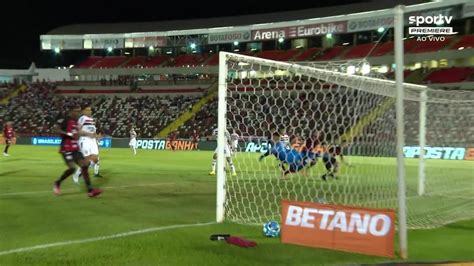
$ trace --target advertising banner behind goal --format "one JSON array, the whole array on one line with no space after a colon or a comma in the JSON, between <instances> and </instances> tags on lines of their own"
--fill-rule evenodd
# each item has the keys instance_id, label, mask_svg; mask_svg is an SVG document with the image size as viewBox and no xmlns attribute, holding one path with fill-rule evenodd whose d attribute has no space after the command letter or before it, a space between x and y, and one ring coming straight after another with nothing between
<instances>
[{"instance_id":1,"label":"advertising banner behind goal","mask_svg":"<svg viewBox=\"0 0 474 266\"><path fill-rule=\"evenodd\" d=\"M394 257L395 210L386 209L375 209L313 203L282 200L282 230L281 241L284 243L315 247L325 248L387 257Z\"/></svg>"}]
</instances>

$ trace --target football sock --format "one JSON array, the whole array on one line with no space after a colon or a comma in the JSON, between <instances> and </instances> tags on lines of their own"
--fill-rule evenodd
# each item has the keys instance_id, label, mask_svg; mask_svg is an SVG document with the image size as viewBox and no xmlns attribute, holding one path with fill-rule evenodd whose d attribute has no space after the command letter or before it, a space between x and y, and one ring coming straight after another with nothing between
<instances>
[{"instance_id":1,"label":"football sock","mask_svg":"<svg viewBox=\"0 0 474 266\"><path fill-rule=\"evenodd\" d=\"M97 161L97 163L95 163L94 168L94 174L97 175L99 174L100 162L101 161Z\"/></svg>"},{"instance_id":2,"label":"football sock","mask_svg":"<svg viewBox=\"0 0 474 266\"><path fill-rule=\"evenodd\" d=\"M56 182L58 185L64 180L72 174L73 174L75 169L73 168L68 168L60 177Z\"/></svg>"},{"instance_id":3,"label":"football sock","mask_svg":"<svg viewBox=\"0 0 474 266\"><path fill-rule=\"evenodd\" d=\"M88 170L88 166L84 166L83 168L82 166L82 175L86 185L88 192L92 191L93 190L89 176Z\"/></svg>"},{"instance_id":4,"label":"football sock","mask_svg":"<svg viewBox=\"0 0 474 266\"><path fill-rule=\"evenodd\" d=\"M216 159L213 159L212 164L212 171L215 171L216 167L216 163L217 163Z\"/></svg>"}]
</instances>

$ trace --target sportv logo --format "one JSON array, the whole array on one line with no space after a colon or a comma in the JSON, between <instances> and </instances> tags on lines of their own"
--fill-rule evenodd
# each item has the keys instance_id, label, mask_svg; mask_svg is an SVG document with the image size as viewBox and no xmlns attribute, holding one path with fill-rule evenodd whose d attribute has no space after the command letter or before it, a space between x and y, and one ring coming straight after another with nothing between
<instances>
[{"instance_id":1,"label":"sportv logo","mask_svg":"<svg viewBox=\"0 0 474 266\"><path fill-rule=\"evenodd\" d=\"M309 228L313 228L317 227L322 230L332 231L337 230L341 232L350 233L356 232L362 235L370 234L377 237L386 236L390 231L392 224L390 217L384 214L378 214L374 215L366 214L362 215L356 212L351 213L350 215L343 211L336 211L329 209L324 209L304 208L297 206L290 205L287 214L285 221L285 225L298 226Z\"/></svg>"},{"instance_id":2,"label":"sportv logo","mask_svg":"<svg viewBox=\"0 0 474 266\"><path fill-rule=\"evenodd\" d=\"M434 36L437 35L453 35L458 32L453 32L453 28L442 25L449 25L453 19L453 16L447 16L439 14L435 16L409 16L408 21L409 25L413 25L416 27L409 27L409 34L414 35L429 35L427 36L418 36L416 41L445 41L446 38L443 36Z\"/></svg>"}]
</instances>

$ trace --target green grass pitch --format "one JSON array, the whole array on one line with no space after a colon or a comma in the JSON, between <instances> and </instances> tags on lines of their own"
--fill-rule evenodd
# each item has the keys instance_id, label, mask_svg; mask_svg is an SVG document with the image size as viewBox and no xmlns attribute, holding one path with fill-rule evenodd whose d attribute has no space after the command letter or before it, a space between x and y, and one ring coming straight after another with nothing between
<instances>
[{"instance_id":1,"label":"green grass pitch","mask_svg":"<svg viewBox=\"0 0 474 266\"><path fill-rule=\"evenodd\" d=\"M213 224L190 227L177 226L211 222L215 220L216 178L208 175L212 153L203 151L189 152L150 151L140 150L135 158L128 149L102 149L101 154L103 179L93 178L93 183L104 189L104 194L94 199L88 198L82 185L77 187L70 178L62 185L63 195L55 196L52 192L52 183L66 167L55 147L17 146L11 148L11 157L0 157L0 265L266 265L302 265L371 263L401 261L349 253L281 244L278 239L265 238L262 234L261 226L243 225L233 223ZM465 261L474 259L474 220L467 220L431 230L409 230L409 261ZM209 240L209 236L216 233L229 233L257 241L257 248L246 249ZM122 235L118 234L150 229L136 234ZM470 163L462 173L469 173ZM365 167L361 162L356 167ZM116 236L112 238L100 239L109 236ZM53 243L58 243L53 246L45 246ZM20 252L10 253L13 249Z\"/></svg>"}]
</instances>

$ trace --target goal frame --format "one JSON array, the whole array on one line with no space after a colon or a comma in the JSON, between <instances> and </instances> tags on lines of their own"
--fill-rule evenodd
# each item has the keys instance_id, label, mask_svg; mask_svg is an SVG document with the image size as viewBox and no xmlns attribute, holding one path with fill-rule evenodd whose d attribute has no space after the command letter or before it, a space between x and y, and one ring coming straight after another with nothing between
<instances>
[{"instance_id":1,"label":"goal frame","mask_svg":"<svg viewBox=\"0 0 474 266\"><path fill-rule=\"evenodd\" d=\"M387 80L383 80L384 83L390 83L396 87L396 119L395 123L396 129L397 143L396 147L397 159L398 199L398 228L400 245L400 254L402 258L408 258L407 247L407 223L405 169L403 149L405 144L404 133L404 107L403 103L405 99L404 90L404 86L409 86L411 90L417 91L419 95L420 110L419 111L419 143L420 151L418 169L418 193L420 196L424 194L425 186L425 161L424 150L426 139L426 120L427 86L404 83L403 76L403 68L397 67L395 71L395 81ZM225 139L227 103L226 104L228 71L227 68L227 59L231 56L260 62L270 66L277 66L290 68L304 74L313 70L316 68L285 62L281 62L226 52L219 52L218 100L218 125L217 148L217 170L216 168L217 179L216 221L220 223L224 221L225 217L226 187L225 159L224 154ZM403 24L404 6L398 6L393 9L395 34L394 49L395 65L403 65ZM370 77L350 75L357 82L363 80L379 80ZM347 78L348 74L318 69L318 71L324 72Z\"/></svg>"}]
</instances>

